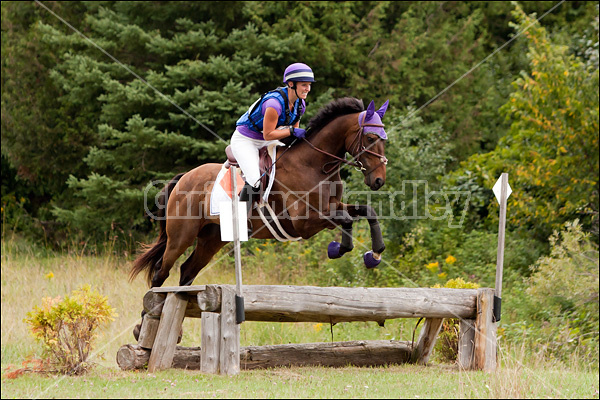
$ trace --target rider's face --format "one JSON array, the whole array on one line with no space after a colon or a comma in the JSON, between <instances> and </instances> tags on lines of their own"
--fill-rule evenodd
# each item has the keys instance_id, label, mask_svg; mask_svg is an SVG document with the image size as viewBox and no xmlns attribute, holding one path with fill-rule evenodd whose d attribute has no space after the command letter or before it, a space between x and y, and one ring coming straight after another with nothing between
<instances>
[{"instance_id":1,"label":"rider's face","mask_svg":"<svg viewBox=\"0 0 600 400\"><path fill-rule=\"evenodd\" d=\"M297 89L296 90L298 97L302 99L306 99L307 96L311 89L311 82L297 82L296 85Z\"/></svg>"}]
</instances>

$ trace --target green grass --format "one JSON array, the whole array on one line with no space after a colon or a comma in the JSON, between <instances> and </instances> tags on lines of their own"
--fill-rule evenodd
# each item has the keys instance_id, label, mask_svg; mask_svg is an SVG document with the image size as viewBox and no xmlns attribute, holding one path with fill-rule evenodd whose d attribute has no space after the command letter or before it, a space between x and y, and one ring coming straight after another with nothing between
<instances>
[{"instance_id":1,"label":"green grass","mask_svg":"<svg viewBox=\"0 0 600 400\"><path fill-rule=\"evenodd\" d=\"M27 375L11 380L2 379L2 398L204 398L549 398L598 398L598 374L558 370L501 369L495 375L482 372L462 372L452 366L431 366L425 367L404 365L376 368L358 368L354 367L336 368L280 368L271 370L243 371L238 376L228 377L202 374L196 371L169 370L153 374L142 372L123 372L113 368L99 367L84 377L46 377Z\"/></svg>"},{"instance_id":2,"label":"green grass","mask_svg":"<svg viewBox=\"0 0 600 400\"><path fill-rule=\"evenodd\" d=\"M146 371L130 372L121 371L116 364L116 352L122 344L133 343L132 328L139 322L143 296L148 288L140 277L131 283L127 280L131 257L120 255L90 256L77 251L56 254L15 239L2 241L1 297L2 309L1 352L3 373L2 384L2 398L139 398L147 397L284 398L388 398L392 397L431 398L539 398L543 397L576 398L598 398L598 370L580 366L575 358L568 366L529 352L527 348L500 344L500 368L493 374L460 371L455 365L436 363L435 352L430 366L401 365L376 368L282 368L258 371L243 371L236 377L211 376L194 371L170 370L148 375ZM41 346L33 340L23 319L45 297L65 296L85 284L90 284L108 298L109 304L119 313L114 322L100 331L92 360L97 365L90 373L79 377L47 376L27 372L15 379L7 379L5 372L17 369L28 356L40 357ZM412 340L416 319L388 320L383 328L374 323L341 323L332 328L329 324L244 322L241 331L241 346L253 345L331 341L336 341L370 339ZM257 244L248 249L262 257L247 257L244 272L244 284L315 284L307 276L305 267L299 265L309 257L317 257L296 244L290 244L286 252L278 251L280 244ZM193 284L218 283L234 283L233 261L225 248L217 257L218 261L199 276ZM200 346L200 319L185 319L182 346ZM179 269L175 268L165 285L177 285ZM289 265L278 268L292 254L298 268L293 270ZM264 253L271 254L265 262Z\"/></svg>"}]
</instances>

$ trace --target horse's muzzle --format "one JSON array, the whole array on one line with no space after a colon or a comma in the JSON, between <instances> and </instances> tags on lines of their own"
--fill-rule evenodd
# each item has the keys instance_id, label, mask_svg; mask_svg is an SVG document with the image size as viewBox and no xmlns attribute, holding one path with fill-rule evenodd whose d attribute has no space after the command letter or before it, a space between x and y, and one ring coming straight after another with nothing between
<instances>
[{"instance_id":1,"label":"horse's muzzle","mask_svg":"<svg viewBox=\"0 0 600 400\"><path fill-rule=\"evenodd\" d=\"M380 189L385 183L385 180L381 178L376 178L374 182L370 185L371 190L376 191Z\"/></svg>"}]
</instances>

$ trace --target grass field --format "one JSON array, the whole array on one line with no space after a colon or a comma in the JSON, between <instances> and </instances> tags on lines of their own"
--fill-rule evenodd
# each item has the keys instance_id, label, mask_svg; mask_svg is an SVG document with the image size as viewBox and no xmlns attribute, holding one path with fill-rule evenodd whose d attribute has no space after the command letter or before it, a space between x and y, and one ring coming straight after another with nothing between
<instances>
[{"instance_id":1,"label":"grass field","mask_svg":"<svg viewBox=\"0 0 600 400\"><path fill-rule=\"evenodd\" d=\"M494 374L460 371L456 365L436 363L435 353L431 365L426 367L407 365L376 368L284 368L262 371L245 371L233 378L205 375L195 371L169 370L154 374L120 371L115 360L116 352L121 345L134 342L131 330L139 321L142 298L148 287L140 277L130 284L127 279L131 257L110 255L91 256L76 252L57 254L33 248L26 243L13 239L2 241L1 297L2 311L1 343L2 349L2 398L142 398L146 397L285 398L388 398L392 397L417 398L598 398L598 370L580 366L575 359L569 366L532 354L524 348L500 344L500 369ZM67 295L84 284L90 284L108 298L109 304L119 313L114 322L99 332L93 359L97 366L87 375L77 377L45 376L27 373L15 379L7 379L4 372L17 368L28 356L39 356L41 348L30 335L23 319L43 298ZM306 323L293 324L245 322L241 330L241 346L253 345L331 341L372 339L411 340L416 320L388 320L383 328L374 323L345 323L334 326ZM226 256L196 279L195 284L216 283L234 283L233 262ZM245 270L244 281L248 284L306 284L287 280L282 283L267 263L253 263ZM200 320L189 319L184 322L183 346L200 346ZM178 272L175 268L165 285L177 285Z\"/></svg>"}]
</instances>

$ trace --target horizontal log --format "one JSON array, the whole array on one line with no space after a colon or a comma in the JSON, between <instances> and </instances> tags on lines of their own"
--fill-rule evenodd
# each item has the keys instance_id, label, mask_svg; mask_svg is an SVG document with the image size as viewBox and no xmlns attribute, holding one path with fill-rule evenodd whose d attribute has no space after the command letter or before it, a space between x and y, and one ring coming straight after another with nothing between
<instances>
[{"instance_id":1,"label":"horizontal log","mask_svg":"<svg viewBox=\"0 0 600 400\"><path fill-rule=\"evenodd\" d=\"M248 285L243 287L246 321L302 322L317 322L332 323L352 321L373 321L382 322L388 319L424 317L429 318L475 318L477 306L477 289L422 288L362 288L262 285Z\"/></svg>"},{"instance_id":2,"label":"horizontal log","mask_svg":"<svg viewBox=\"0 0 600 400\"><path fill-rule=\"evenodd\" d=\"M147 368L150 357L151 350L143 348L138 345L126 344L128 345L121 346L117 353L117 363L122 370L131 370ZM175 351L172 368L187 369L200 369L200 362L201 358L200 353L200 347L181 347L177 346Z\"/></svg>"},{"instance_id":3,"label":"horizontal log","mask_svg":"<svg viewBox=\"0 0 600 400\"><path fill-rule=\"evenodd\" d=\"M371 341L357 341L320 343L272 345L268 346L249 346L240 348L240 367L247 370L287 366L316 366L341 367L349 365L360 366L377 366L406 363L410 358L411 349L410 342L379 340ZM122 370L129 370L146 368L150 357L150 351L139 346L127 344L121 347L117 354L117 363ZM199 370L201 361L200 347L179 347L175 350L172 368Z\"/></svg>"},{"instance_id":4,"label":"horizontal log","mask_svg":"<svg viewBox=\"0 0 600 400\"><path fill-rule=\"evenodd\" d=\"M166 293L156 293L151 290L145 294L143 300L143 304L144 312L151 315L160 317L166 298Z\"/></svg>"},{"instance_id":5,"label":"horizontal log","mask_svg":"<svg viewBox=\"0 0 600 400\"><path fill-rule=\"evenodd\" d=\"M375 321L381 324L387 319L408 318L453 318L472 319L476 318L477 300L477 289L425 288L362 288L267 285L244 285L243 289L246 321L299 322L315 322L332 323L356 321ZM178 287L171 287L172 291L188 294L189 300L186 311L186 317L200 318L203 311L220 311L220 296L215 297L213 293L220 293L220 288L233 285L200 285L182 290ZM166 290L170 288L154 288L153 291Z\"/></svg>"},{"instance_id":6,"label":"horizontal log","mask_svg":"<svg viewBox=\"0 0 600 400\"><path fill-rule=\"evenodd\" d=\"M350 365L363 367L368 366L377 366L406 363L410 358L412 349L409 342L382 340L374 341L356 341L323 343L291 344L242 347L240 353L240 365L242 369L256 369L289 366L313 366L342 367Z\"/></svg>"}]
</instances>

